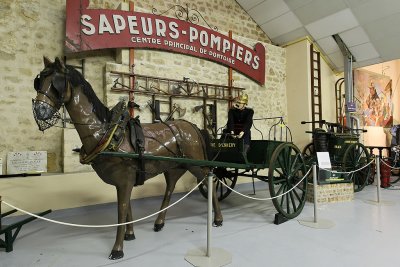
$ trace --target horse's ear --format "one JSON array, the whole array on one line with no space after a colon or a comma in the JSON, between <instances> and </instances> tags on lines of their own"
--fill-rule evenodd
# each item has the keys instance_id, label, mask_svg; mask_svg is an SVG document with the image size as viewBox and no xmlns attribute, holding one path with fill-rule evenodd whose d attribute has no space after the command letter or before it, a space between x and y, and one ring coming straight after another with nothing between
<instances>
[{"instance_id":1,"label":"horse's ear","mask_svg":"<svg viewBox=\"0 0 400 267\"><path fill-rule=\"evenodd\" d=\"M55 61L57 68L59 68L60 71L65 72L66 70L66 68L63 62L57 57L56 56Z\"/></svg>"},{"instance_id":2,"label":"horse's ear","mask_svg":"<svg viewBox=\"0 0 400 267\"><path fill-rule=\"evenodd\" d=\"M51 62L49 58L45 56L43 56L44 66L45 67L47 67L50 63L51 65Z\"/></svg>"},{"instance_id":3,"label":"horse's ear","mask_svg":"<svg viewBox=\"0 0 400 267\"><path fill-rule=\"evenodd\" d=\"M61 73L56 72L52 79L52 83L54 87L57 91L60 96L63 96L66 90L66 86L67 82L66 78L64 74L59 74Z\"/></svg>"}]
</instances>

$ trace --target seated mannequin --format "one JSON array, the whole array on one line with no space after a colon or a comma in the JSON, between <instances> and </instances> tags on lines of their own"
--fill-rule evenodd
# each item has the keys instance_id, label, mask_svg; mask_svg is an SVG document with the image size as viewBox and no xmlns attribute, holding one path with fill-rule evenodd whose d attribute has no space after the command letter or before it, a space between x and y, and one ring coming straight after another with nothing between
<instances>
[{"instance_id":1,"label":"seated mannequin","mask_svg":"<svg viewBox=\"0 0 400 267\"><path fill-rule=\"evenodd\" d=\"M239 138L243 138L244 142L244 151L246 154L250 146L251 136L251 132L250 130L252 126L253 120L253 116L254 112L253 109L247 108L248 100L248 94L243 94L235 98L233 107L229 110L228 114L227 131L234 137Z\"/></svg>"}]
</instances>

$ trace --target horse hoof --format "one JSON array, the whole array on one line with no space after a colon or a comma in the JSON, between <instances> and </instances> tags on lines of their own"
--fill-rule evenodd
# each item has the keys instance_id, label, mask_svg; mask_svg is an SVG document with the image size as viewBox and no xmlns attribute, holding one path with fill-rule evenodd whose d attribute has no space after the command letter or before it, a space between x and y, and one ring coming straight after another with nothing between
<instances>
[{"instance_id":1,"label":"horse hoof","mask_svg":"<svg viewBox=\"0 0 400 267\"><path fill-rule=\"evenodd\" d=\"M135 237L134 233L130 234L125 234L124 239L124 240L128 241L136 239L135 238Z\"/></svg>"},{"instance_id":2,"label":"horse hoof","mask_svg":"<svg viewBox=\"0 0 400 267\"><path fill-rule=\"evenodd\" d=\"M221 227L223 225L223 221L214 221L213 224L214 227Z\"/></svg>"},{"instance_id":3,"label":"horse hoof","mask_svg":"<svg viewBox=\"0 0 400 267\"><path fill-rule=\"evenodd\" d=\"M160 224L155 224L154 227L154 231L157 232L161 231L164 226L164 223Z\"/></svg>"},{"instance_id":4,"label":"horse hoof","mask_svg":"<svg viewBox=\"0 0 400 267\"><path fill-rule=\"evenodd\" d=\"M110 256L109 254L109 259L114 260L120 259L123 258L124 254L123 251L120 251L112 250Z\"/></svg>"}]
</instances>

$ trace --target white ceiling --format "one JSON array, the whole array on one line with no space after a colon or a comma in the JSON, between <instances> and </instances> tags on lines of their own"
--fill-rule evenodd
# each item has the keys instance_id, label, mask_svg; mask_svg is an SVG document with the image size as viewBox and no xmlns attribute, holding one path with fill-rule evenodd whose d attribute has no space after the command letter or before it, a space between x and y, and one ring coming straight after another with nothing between
<instances>
[{"instance_id":1,"label":"white ceiling","mask_svg":"<svg viewBox=\"0 0 400 267\"><path fill-rule=\"evenodd\" d=\"M400 59L400 0L236 0L242 7L254 20L268 36L275 45L284 45L307 36L315 43L333 68L337 71L343 71L344 65L343 56L332 35L338 34L349 49L356 61L352 64L354 68L362 67L392 60Z\"/></svg>"}]
</instances>

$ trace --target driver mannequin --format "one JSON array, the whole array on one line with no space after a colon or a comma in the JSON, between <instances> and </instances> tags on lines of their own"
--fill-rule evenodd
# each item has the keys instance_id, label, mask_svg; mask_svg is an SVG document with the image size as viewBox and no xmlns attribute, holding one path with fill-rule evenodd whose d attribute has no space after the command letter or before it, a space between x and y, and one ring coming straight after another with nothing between
<instances>
[{"instance_id":1,"label":"driver mannequin","mask_svg":"<svg viewBox=\"0 0 400 267\"><path fill-rule=\"evenodd\" d=\"M253 109L247 108L248 100L248 94L243 94L235 98L234 102L233 107L229 110L228 115L227 129L229 133L238 138L243 138L244 142L244 151L246 154L250 146L251 134L250 130L252 126L253 120L253 115L254 113Z\"/></svg>"}]
</instances>

